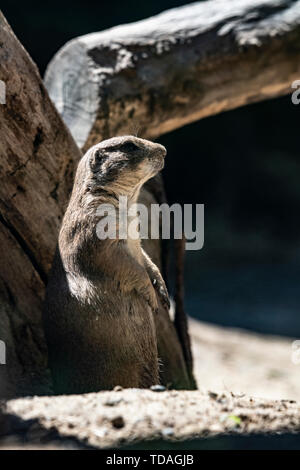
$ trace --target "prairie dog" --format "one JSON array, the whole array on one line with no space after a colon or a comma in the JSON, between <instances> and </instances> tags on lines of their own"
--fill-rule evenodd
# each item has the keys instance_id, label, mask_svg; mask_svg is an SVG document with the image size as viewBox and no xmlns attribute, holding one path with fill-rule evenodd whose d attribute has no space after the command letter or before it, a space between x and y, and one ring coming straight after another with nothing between
<instances>
[{"instance_id":1,"label":"prairie dog","mask_svg":"<svg viewBox=\"0 0 300 470\"><path fill-rule=\"evenodd\" d=\"M62 223L55 257L47 288L43 316L49 355L49 363L56 393L83 393L112 388L116 386L146 388L159 382L157 346L154 318L158 307L156 291L165 305L169 305L168 292L159 270L143 250L139 239L99 239L95 230L100 218L95 214L100 204L111 204L118 210L120 196L127 196L129 208L136 203L141 186L163 168L166 151L163 146L132 136L123 136L106 140L90 148L79 162L71 198Z\"/></svg>"}]
</instances>

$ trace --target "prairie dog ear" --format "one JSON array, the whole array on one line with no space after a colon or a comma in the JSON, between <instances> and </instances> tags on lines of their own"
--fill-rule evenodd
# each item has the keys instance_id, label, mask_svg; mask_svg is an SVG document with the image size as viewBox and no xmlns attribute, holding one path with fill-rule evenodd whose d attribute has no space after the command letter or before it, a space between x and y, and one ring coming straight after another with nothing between
<instances>
[{"instance_id":1,"label":"prairie dog ear","mask_svg":"<svg viewBox=\"0 0 300 470\"><path fill-rule=\"evenodd\" d=\"M105 151L97 148L96 149L92 149L91 152L89 159L90 165L92 170L94 171L100 168L101 165L105 157Z\"/></svg>"}]
</instances>

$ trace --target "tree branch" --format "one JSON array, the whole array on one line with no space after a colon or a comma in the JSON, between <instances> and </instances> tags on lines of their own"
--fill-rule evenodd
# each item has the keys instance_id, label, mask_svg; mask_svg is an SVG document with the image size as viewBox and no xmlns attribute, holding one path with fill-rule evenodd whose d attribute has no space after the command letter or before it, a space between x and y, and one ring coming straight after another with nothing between
<instances>
[{"instance_id":1,"label":"tree branch","mask_svg":"<svg viewBox=\"0 0 300 470\"><path fill-rule=\"evenodd\" d=\"M76 38L61 49L48 66L45 78L46 87L79 145L86 147L112 135L132 133L137 130L141 136L152 138L202 118L250 103L286 94L291 91L291 83L300 76L300 0L208 0L168 11L149 19Z\"/></svg>"}]
</instances>

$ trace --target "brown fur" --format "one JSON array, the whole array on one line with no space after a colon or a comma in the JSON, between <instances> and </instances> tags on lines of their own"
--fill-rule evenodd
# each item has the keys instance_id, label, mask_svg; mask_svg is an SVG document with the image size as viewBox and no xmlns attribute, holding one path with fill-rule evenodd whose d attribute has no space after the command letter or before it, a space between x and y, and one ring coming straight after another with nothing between
<instances>
[{"instance_id":1,"label":"brown fur","mask_svg":"<svg viewBox=\"0 0 300 470\"><path fill-rule=\"evenodd\" d=\"M136 202L142 185L162 168L166 151L161 145L131 136L125 136L107 140L91 148L81 160L78 166L73 191L60 231L58 245L47 289L43 316L49 353L49 363L53 377L55 393L81 393L113 388L116 384L125 387L148 387L159 382L158 361L155 328L153 316L157 310L157 299L154 287L164 304L168 304L168 296L164 282L158 269L142 249L139 240L99 240L96 234L96 226L99 220L95 213L98 206L103 203L118 206L120 195L127 196L131 205Z\"/></svg>"}]
</instances>

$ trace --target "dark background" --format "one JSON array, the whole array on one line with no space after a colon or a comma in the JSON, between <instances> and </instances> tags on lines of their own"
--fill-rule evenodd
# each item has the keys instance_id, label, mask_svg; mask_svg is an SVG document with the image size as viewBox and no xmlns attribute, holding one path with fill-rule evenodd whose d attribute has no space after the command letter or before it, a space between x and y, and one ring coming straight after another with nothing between
<instances>
[{"instance_id":1,"label":"dark background","mask_svg":"<svg viewBox=\"0 0 300 470\"><path fill-rule=\"evenodd\" d=\"M205 203L205 246L200 252L187 252L186 279L186 301L189 313L202 320L264 332L300 337L299 292L300 268L300 223L299 219L300 199L299 123L300 107L292 104L289 96L253 105L203 120L161 137L159 141L168 147L168 155L164 174L169 201L184 203ZM166 0L143 2L135 0L102 2L57 0L47 3L35 1L22 2L2 0L1 9L21 42L30 54L43 74L46 66L57 50L73 37L105 29L123 23L136 21L188 2Z\"/></svg>"}]
</instances>

